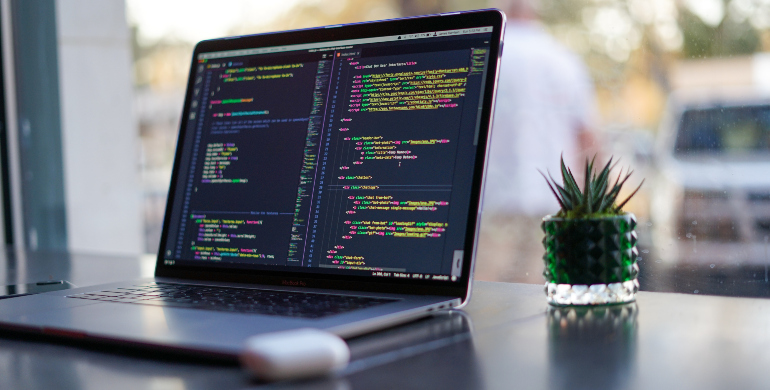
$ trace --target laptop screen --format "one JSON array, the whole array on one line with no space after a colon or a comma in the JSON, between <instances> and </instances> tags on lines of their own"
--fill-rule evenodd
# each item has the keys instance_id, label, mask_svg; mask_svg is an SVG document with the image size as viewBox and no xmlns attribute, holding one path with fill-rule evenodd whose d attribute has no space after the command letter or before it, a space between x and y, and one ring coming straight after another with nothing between
<instances>
[{"instance_id":1,"label":"laptop screen","mask_svg":"<svg viewBox=\"0 0 770 390\"><path fill-rule=\"evenodd\" d=\"M478 27L303 44L202 52L196 51L177 158L161 252L162 266L176 266L284 271L452 282L461 279L469 227L469 216L476 214L472 184L476 167L483 98L493 27Z\"/></svg>"}]
</instances>

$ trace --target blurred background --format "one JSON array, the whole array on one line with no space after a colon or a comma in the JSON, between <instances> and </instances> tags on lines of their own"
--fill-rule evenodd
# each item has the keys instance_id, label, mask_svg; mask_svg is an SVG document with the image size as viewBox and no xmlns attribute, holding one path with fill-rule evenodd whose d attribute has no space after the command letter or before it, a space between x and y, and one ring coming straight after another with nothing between
<instances>
[{"instance_id":1,"label":"blurred background","mask_svg":"<svg viewBox=\"0 0 770 390\"><path fill-rule=\"evenodd\" d=\"M635 170L625 189L624 198L645 178L642 188L625 208L638 216L643 290L754 296L769 296L768 266L770 262L770 32L770 0L527 0L511 1L457 0L332 0L236 1L112 0L108 1L60 0L54 8L59 37L59 64L66 64L66 44L87 42L96 48L103 33L95 30L91 38L62 39L70 31L88 30L95 23L116 37L113 44L126 55L125 95L131 109L122 123L121 134L131 132L131 150L127 175L136 175L134 215L138 237L118 252L156 253L157 249L193 44L208 38L492 7L507 8L512 26L524 20L566 57L578 71L581 93L569 95L580 108L577 139L574 160L596 153L602 163L612 156L620 159L620 167ZM538 218L530 218L514 228L496 226L489 211L484 214L486 226L479 249L477 279L511 282L543 283ZM67 135L68 79L88 77L60 66L59 76L64 144L65 189L77 182L78 172L70 173L67 154L79 147ZM508 38L501 81L515 84L514 69L506 77L506 61L526 63L530 52L514 38ZM516 131L516 119L501 119L502 112L515 112L516 98L500 97L495 135ZM92 247L68 221L68 248L108 253L117 247ZM539 175L518 184L550 198L545 182ZM545 147L537 158L554 162L545 168L557 165L560 151ZM567 95L568 85L552 86L557 101ZM16 14L25 4L36 3L9 0ZM31 240L27 229L26 245L37 248ZM67 205L68 216L80 214ZM100 14L87 10L98 4ZM502 145L506 138L492 139ZM506 211L517 219L515 209Z\"/></svg>"}]
</instances>

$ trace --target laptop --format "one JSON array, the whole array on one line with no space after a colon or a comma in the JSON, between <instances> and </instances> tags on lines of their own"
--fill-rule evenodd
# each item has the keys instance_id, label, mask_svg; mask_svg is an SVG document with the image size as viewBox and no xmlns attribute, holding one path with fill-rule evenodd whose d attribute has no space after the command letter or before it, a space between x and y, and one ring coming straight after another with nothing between
<instances>
[{"instance_id":1,"label":"laptop","mask_svg":"<svg viewBox=\"0 0 770 390\"><path fill-rule=\"evenodd\" d=\"M498 10L483 10L200 41L194 50L154 278L0 300L0 329L227 358L236 357L248 337L261 333L305 327L321 328L347 338L420 318L438 310L461 307L469 302L485 164L505 18Z\"/></svg>"}]
</instances>

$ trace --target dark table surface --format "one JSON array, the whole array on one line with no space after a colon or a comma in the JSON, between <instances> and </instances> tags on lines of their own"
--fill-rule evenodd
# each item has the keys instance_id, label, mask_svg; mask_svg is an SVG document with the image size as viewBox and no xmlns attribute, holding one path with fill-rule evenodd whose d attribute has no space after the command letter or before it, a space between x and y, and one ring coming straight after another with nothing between
<instances>
[{"instance_id":1,"label":"dark table surface","mask_svg":"<svg viewBox=\"0 0 770 390\"><path fill-rule=\"evenodd\" d=\"M150 352L117 350L59 342L45 342L9 334L0 335L0 389L57 389L78 388L99 389L298 388L319 389L438 388L606 389L770 389L770 300L667 293L640 292L635 304L588 309L558 309L547 306L541 285L476 282L471 303L464 310L447 313L349 341L353 362L337 376L311 381L265 384L253 380L237 366L155 356ZM152 275L152 259L80 255L28 254L22 258L7 255L0 260L0 279L6 284L64 278L79 286Z\"/></svg>"}]
</instances>

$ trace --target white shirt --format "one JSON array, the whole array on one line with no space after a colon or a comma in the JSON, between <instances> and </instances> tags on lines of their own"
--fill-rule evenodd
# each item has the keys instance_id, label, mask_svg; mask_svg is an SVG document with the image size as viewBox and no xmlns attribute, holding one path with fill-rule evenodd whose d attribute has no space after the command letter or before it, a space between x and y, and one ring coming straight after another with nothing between
<instances>
[{"instance_id":1,"label":"white shirt","mask_svg":"<svg viewBox=\"0 0 770 390\"><path fill-rule=\"evenodd\" d=\"M491 135L490 152L484 198L484 212L491 213L523 214L541 217L559 210L558 204L538 170L550 172L561 184L559 162L562 151L568 165L577 163L578 132L587 127L594 107L594 94L592 82L583 62L574 54L557 42L534 22L513 21L506 28L493 129ZM573 169L583 169L581 160Z\"/></svg>"}]
</instances>

